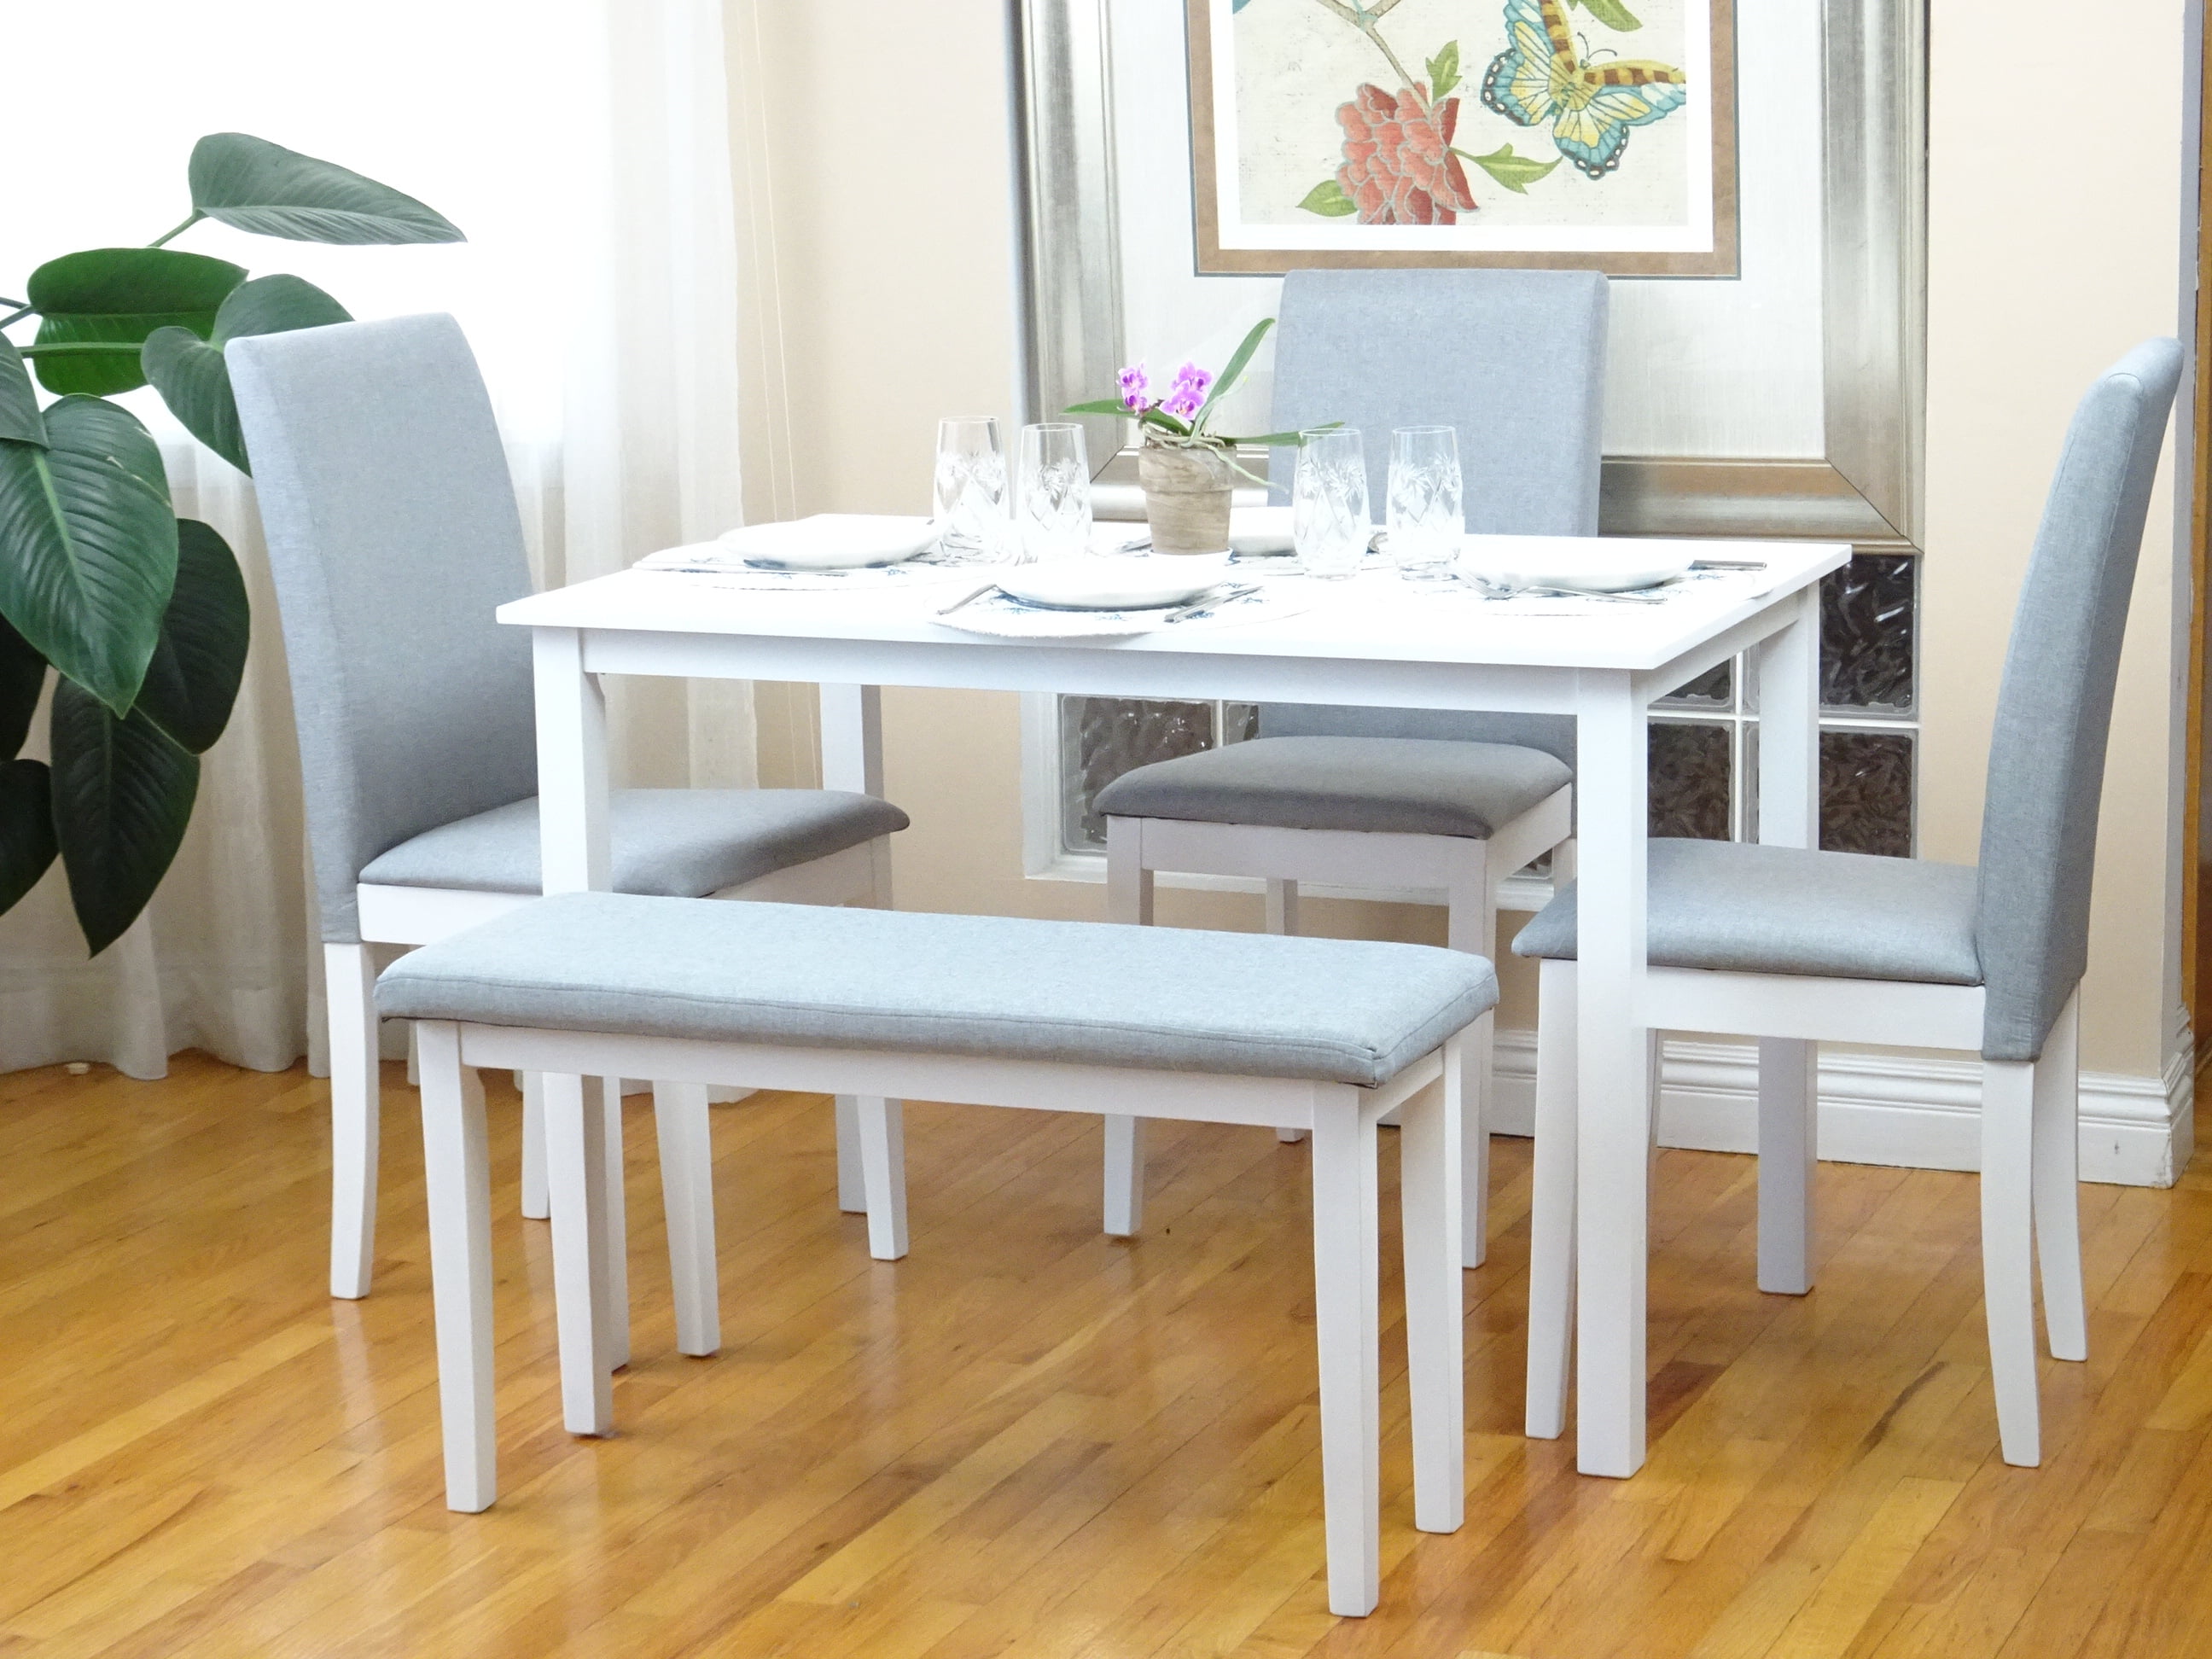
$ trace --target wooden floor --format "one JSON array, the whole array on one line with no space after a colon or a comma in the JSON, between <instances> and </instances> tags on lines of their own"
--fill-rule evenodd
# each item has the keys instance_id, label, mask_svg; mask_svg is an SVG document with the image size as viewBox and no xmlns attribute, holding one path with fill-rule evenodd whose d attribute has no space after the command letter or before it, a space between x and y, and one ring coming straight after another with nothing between
<instances>
[{"instance_id":1,"label":"wooden floor","mask_svg":"<svg viewBox=\"0 0 2212 1659\"><path fill-rule=\"evenodd\" d=\"M384 1223L377 1293L360 1304L325 1298L324 1086L299 1073L258 1076L185 1056L166 1084L37 1071L0 1082L0 1656L1066 1656L1369 1655L1573 1659L1808 1656L2199 1656L2212 1652L2212 1189L2203 1159L2177 1191L2085 1188L2093 1361L2045 1367L2046 1467L2014 1471L1998 1462L1984 1357L1972 1177L1827 1165L1822 1287L1802 1300L1753 1290L1753 1164L1741 1157L1665 1153L1654 1212L1652 1459L1627 1483L1578 1478L1567 1447L1520 1437L1528 1145L1501 1140L1492 1263L1468 1277L1469 1522L1456 1536L1412 1532L1395 1281L1385 1285L1383 1601L1364 1622L1324 1611L1304 1151L1256 1131L1158 1125L1150 1231L1133 1245L1098 1236L1096 1121L944 1107L909 1109L914 1254L895 1267L869 1261L859 1219L836 1214L827 1103L775 1095L717 1109L726 1348L710 1361L674 1356L648 1117L632 1104L630 1176L638 1360L616 1384L621 1438L583 1443L558 1428L546 1231L515 1218L514 1094L493 1091L503 1498L483 1516L449 1515L441 1499L419 1160L410 1091L389 1078Z\"/></svg>"}]
</instances>

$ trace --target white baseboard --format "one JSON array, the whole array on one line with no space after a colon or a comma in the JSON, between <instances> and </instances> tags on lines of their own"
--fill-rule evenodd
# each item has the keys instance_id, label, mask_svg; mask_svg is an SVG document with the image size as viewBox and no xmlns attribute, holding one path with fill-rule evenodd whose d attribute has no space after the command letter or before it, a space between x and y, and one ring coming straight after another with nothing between
<instances>
[{"instance_id":1,"label":"white baseboard","mask_svg":"<svg viewBox=\"0 0 2212 1659\"><path fill-rule=\"evenodd\" d=\"M1978 1166L1979 1061L1845 1052L1823 1053L1820 1066L1819 1155L1830 1161L1972 1171ZM2172 1186L2192 1150L2193 1082L2185 1057L2178 1057L2166 1079L2085 1072L2080 1087L2080 1173L2086 1181L2152 1187ZM1670 1037L1663 1050L1659 1138L1665 1146L1740 1152L1755 1152L1755 1046ZM1498 1031L1494 1060L1498 1097L1492 1126L1498 1133L1527 1135L1532 1129L1534 1043L1531 1030Z\"/></svg>"}]
</instances>

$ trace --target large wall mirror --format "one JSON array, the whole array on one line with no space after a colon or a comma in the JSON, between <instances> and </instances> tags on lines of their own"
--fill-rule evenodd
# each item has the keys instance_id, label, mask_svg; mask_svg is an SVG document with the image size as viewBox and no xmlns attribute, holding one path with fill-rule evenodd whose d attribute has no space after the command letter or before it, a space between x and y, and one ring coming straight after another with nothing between
<instances>
[{"instance_id":1,"label":"large wall mirror","mask_svg":"<svg viewBox=\"0 0 2212 1659\"><path fill-rule=\"evenodd\" d=\"M1925 0L1763 0L1735 7L1739 276L1613 278L1603 501L1607 533L1802 537L1850 541L1861 552L1825 592L1823 842L1856 850L1909 855L1915 843L1917 599L1923 373ZM1033 412L1105 394L1124 361L1218 362L1253 320L1274 313L1279 277L1196 274L1185 0L1018 0L1025 223L1025 391ZM1030 867L1092 854L1089 795L1129 765L1242 736L1247 722L1238 707L1140 706L1073 699L1032 711ZM1671 700L1655 725L1652 758L1654 832L1723 836L1749 834L1758 720L1725 666ZM1091 422L1092 455L1115 457L1102 471L1102 501L1131 496L1127 428L1109 418ZM1270 379L1263 358L1237 394L1263 423Z\"/></svg>"}]
</instances>

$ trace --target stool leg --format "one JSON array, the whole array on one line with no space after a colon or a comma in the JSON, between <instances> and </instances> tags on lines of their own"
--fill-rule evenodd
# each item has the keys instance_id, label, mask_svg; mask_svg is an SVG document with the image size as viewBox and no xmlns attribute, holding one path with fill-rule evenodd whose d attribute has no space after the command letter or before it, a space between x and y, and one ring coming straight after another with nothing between
<instances>
[{"instance_id":1,"label":"stool leg","mask_svg":"<svg viewBox=\"0 0 2212 1659\"><path fill-rule=\"evenodd\" d=\"M868 1209L860 1159L860 1102L857 1097L841 1095L835 1097L836 1152L839 1210L845 1213L863 1213Z\"/></svg>"},{"instance_id":2,"label":"stool leg","mask_svg":"<svg viewBox=\"0 0 2212 1659\"><path fill-rule=\"evenodd\" d=\"M564 1423L571 1433L605 1436L611 1428L611 1344L605 1326L607 1151L604 1091L594 1079L549 1073L544 1076L550 1199Z\"/></svg>"},{"instance_id":3,"label":"stool leg","mask_svg":"<svg viewBox=\"0 0 2212 1659\"><path fill-rule=\"evenodd\" d=\"M594 1080L604 1103L601 1119L605 1141L604 1164L605 1194L600 1213L604 1230L599 1263L601 1297L598 1313L604 1327L606 1363L611 1370L627 1366L631 1356L627 1239L626 1166L623 1146L623 1079L611 1077Z\"/></svg>"},{"instance_id":4,"label":"stool leg","mask_svg":"<svg viewBox=\"0 0 2212 1659\"><path fill-rule=\"evenodd\" d=\"M1575 963L1546 960L1540 966L1529 1267L1529 1297L1524 1431L1529 1437L1554 1439L1564 1432L1573 1328L1575 1292L1577 1134L1577 991Z\"/></svg>"},{"instance_id":5,"label":"stool leg","mask_svg":"<svg viewBox=\"0 0 2212 1659\"><path fill-rule=\"evenodd\" d=\"M657 1139L666 1222L678 1351L690 1356L707 1356L717 1351L720 1341L712 1141L708 1091L706 1085L657 1081L653 1085Z\"/></svg>"},{"instance_id":6,"label":"stool leg","mask_svg":"<svg viewBox=\"0 0 2212 1659\"><path fill-rule=\"evenodd\" d=\"M1144 1138L1141 1119L1109 1113L1104 1118L1103 1231L1111 1237L1132 1237L1141 1228L1144 1204ZM1141 846L1143 819L1108 817L1108 918L1126 925L1151 926L1153 922L1154 877L1143 862Z\"/></svg>"},{"instance_id":7,"label":"stool leg","mask_svg":"<svg viewBox=\"0 0 2212 1659\"><path fill-rule=\"evenodd\" d=\"M1812 1289L1817 1162L1817 1043L1804 1040L1764 1038L1758 1042L1758 1285L1762 1291L1802 1296Z\"/></svg>"},{"instance_id":8,"label":"stool leg","mask_svg":"<svg viewBox=\"0 0 2212 1659\"><path fill-rule=\"evenodd\" d=\"M1312 1157L1312 1199L1327 1558L1330 1611L1342 1616L1364 1616L1379 1600L1379 1491L1378 1263L1376 1128L1363 1117L1352 1091L1317 1089Z\"/></svg>"},{"instance_id":9,"label":"stool leg","mask_svg":"<svg viewBox=\"0 0 2212 1659\"><path fill-rule=\"evenodd\" d=\"M1466 1033L1446 1043L1442 1079L1401 1107L1399 1137L1407 1339L1414 1468L1416 1527L1428 1532L1455 1532L1464 1519L1463 1291L1461 1259L1462 1072L1456 1050Z\"/></svg>"},{"instance_id":10,"label":"stool leg","mask_svg":"<svg viewBox=\"0 0 2212 1659\"><path fill-rule=\"evenodd\" d=\"M878 1260L896 1261L908 1255L907 1199L903 1152L902 1103L894 1098L859 1097L860 1158L866 1189L870 1254Z\"/></svg>"},{"instance_id":11,"label":"stool leg","mask_svg":"<svg viewBox=\"0 0 2212 1659\"><path fill-rule=\"evenodd\" d=\"M537 1073L518 1073L522 1101L520 1213L526 1218L543 1221L550 1216L546 1185L543 1083Z\"/></svg>"},{"instance_id":12,"label":"stool leg","mask_svg":"<svg viewBox=\"0 0 2212 1659\"><path fill-rule=\"evenodd\" d=\"M2087 1358L2085 1305L2078 1218L2078 994L2070 998L2046 1037L2042 1054L2034 1064L2034 1220L2048 1344L2053 1358L2077 1362Z\"/></svg>"},{"instance_id":13,"label":"stool leg","mask_svg":"<svg viewBox=\"0 0 2212 1659\"><path fill-rule=\"evenodd\" d=\"M372 1279L378 1185L380 1098L377 1022L373 994L375 972L372 947L365 944L325 945L325 992L329 1024L332 1176L330 1288L332 1297L351 1299L367 1296Z\"/></svg>"},{"instance_id":14,"label":"stool leg","mask_svg":"<svg viewBox=\"0 0 2212 1659\"><path fill-rule=\"evenodd\" d=\"M1489 1172L1489 1125L1493 1041L1492 1016L1486 1013L1463 1036L1458 1046L1463 1075L1463 1267L1478 1268L1486 1261ZM1495 955L1496 893L1490 875L1487 842L1468 840L1455 849L1447 894L1447 941L1449 948L1488 957Z\"/></svg>"},{"instance_id":15,"label":"stool leg","mask_svg":"<svg viewBox=\"0 0 2212 1659\"><path fill-rule=\"evenodd\" d=\"M2033 1303L2032 1174L2033 1067L2030 1063L1984 1060L1981 1115L1981 1210L1985 1310L2003 1462L2025 1468L2039 1465L2039 1414Z\"/></svg>"},{"instance_id":16,"label":"stool leg","mask_svg":"<svg viewBox=\"0 0 2212 1659\"><path fill-rule=\"evenodd\" d=\"M489 1176L483 1102L479 1078L461 1066L457 1028L448 1022L420 1024L422 1079L421 1097L441 1411L448 1508L476 1513L490 1506L496 1494Z\"/></svg>"},{"instance_id":17,"label":"stool leg","mask_svg":"<svg viewBox=\"0 0 2212 1659\"><path fill-rule=\"evenodd\" d=\"M1269 878L1266 881L1266 931L1272 935L1295 936L1299 933L1299 885L1295 880ZM1306 1130L1297 1127L1279 1127L1276 1132L1279 1144L1294 1144L1305 1139Z\"/></svg>"}]
</instances>

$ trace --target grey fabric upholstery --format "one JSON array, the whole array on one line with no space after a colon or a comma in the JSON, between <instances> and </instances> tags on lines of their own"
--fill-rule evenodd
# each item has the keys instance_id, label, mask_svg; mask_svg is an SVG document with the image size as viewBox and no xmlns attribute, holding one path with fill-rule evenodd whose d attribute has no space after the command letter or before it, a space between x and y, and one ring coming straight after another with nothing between
<instances>
[{"instance_id":1,"label":"grey fabric upholstery","mask_svg":"<svg viewBox=\"0 0 2212 1659\"><path fill-rule=\"evenodd\" d=\"M2183 358L2178 342L2159 337L2136 347L2096 382L2079 405L2062 451L2014 618L1993 732L1979 865L1973 868L1719 843L1653 842L1649 887L1650 960L1666 965L1985 985L1987 999L1982 1052L1989 1060L2033 1060L2085 969L2095 837L2117 668L2149 496ZM1575 901L1571 890L1553 901L1514 942L1518 955L1562 957L1574 954ZM1978 976L1961 977L1961 964L1972 960Z\"/></svg>"},{"instance_id":2,"label":"grey fabric upholstery","mask_svg":"<svg viewBox=\"0 0 2212 1659\"><path fill-rule=\"evenodd\" d=\"M1571 769L1575 759L1575 722L1572 716L1303 704L1268 703L1260 705L1259 735L1264 738L1327 736L1459 741L1492 744L1512 744L1552 755Z\"/></svg>"},{"instance_id":3,"label":"grey fabric upholstery","mask_svg":"<svg viewBox=\"0 0 2212 1659\"><path fill-rule=\"evenodd\" d=\"M1747 843L1658 838L1650 843L1647 923L1648 959L1656 966L1738 972L1972 985L1983 981L1975 942L1976 871L1972 866ZM1512 950L1522 957L1572 959L1577 955L1577 894L1571 884L1514 939Z\"/></svg>"},{"instance_id":4,"label":"grey fabric upholstery","mask_svg":"<svg viewBox=\"0 0 2212 1659\"><path fill-rule=\"evenodd\" d=\"M2160 337L2139 345L2105 374L2082 399L2066 437L2018 605L1997 706L1985 797L1978 937L1989 981L1984 1054L1991 1060L2032 1060L2086 967L2092 873L2104 769L2118 659L2150 493L2183 357L2179 343Z\"/></svg>"},{"instance_id":5,"label":"grey fabric upholstery","mask_svg":"<svg viewBox=\"0 0 2212 1659\"><path fill-rule=\"evenodd\" d=\"M1571 781L1568 767L1541 750L1505 744L1408 738L1316 736L1240 742L1139 768L1109 784L1095 799L1099 812L1116 816L1328 830L1411 833L1484 840Z\"/></svg>"},{"instance_id":6,"label":"grey fabric upholstery","mask_svg":"<svg viewBox=\"0 0 2212 1659\"><path fill-rule=\"evenodd\" d=\"M639 789L614 792L609 803L612 889L623 893L697 898L908 828L908 815L884 800L864 794L807 789L740 790ZM534 797L426 831L380 854L360 871L363 883L507 892L538 893L541 882L538 808Z\"/></svg>"},{"instance_id":7,"label":"grey fabric upholstery","mask_svg":"<svg viewBox=\"0 0 2212 1659\"><path fill-rule=\"evenodd\" d=\"M449 317L424 315L233 340L227 350L277 592L292 684L324 939L337 943L358 939L354 888L362 866L386 849L444 824L535 795L536 785L531 641L526 631L497 624L494 608L530 592L529 571L506 459L489 399L459 326Z\"/></svg>"},{"instance_id":8,"label":"grey fabric upholstery","mask_svg":"<svg viewBox=\"0 0 2212 1659\"><path fill-rule=\"evenodd\" d=\"M1432 947L1009 919L576 893L541 900L404 957L379 979L377 1001L384 1016L636 1035L981 1055L1373 1085L1387 1079L1495 1005L1496 978L1484 958Z\"/></svg>"}]
</instances>

